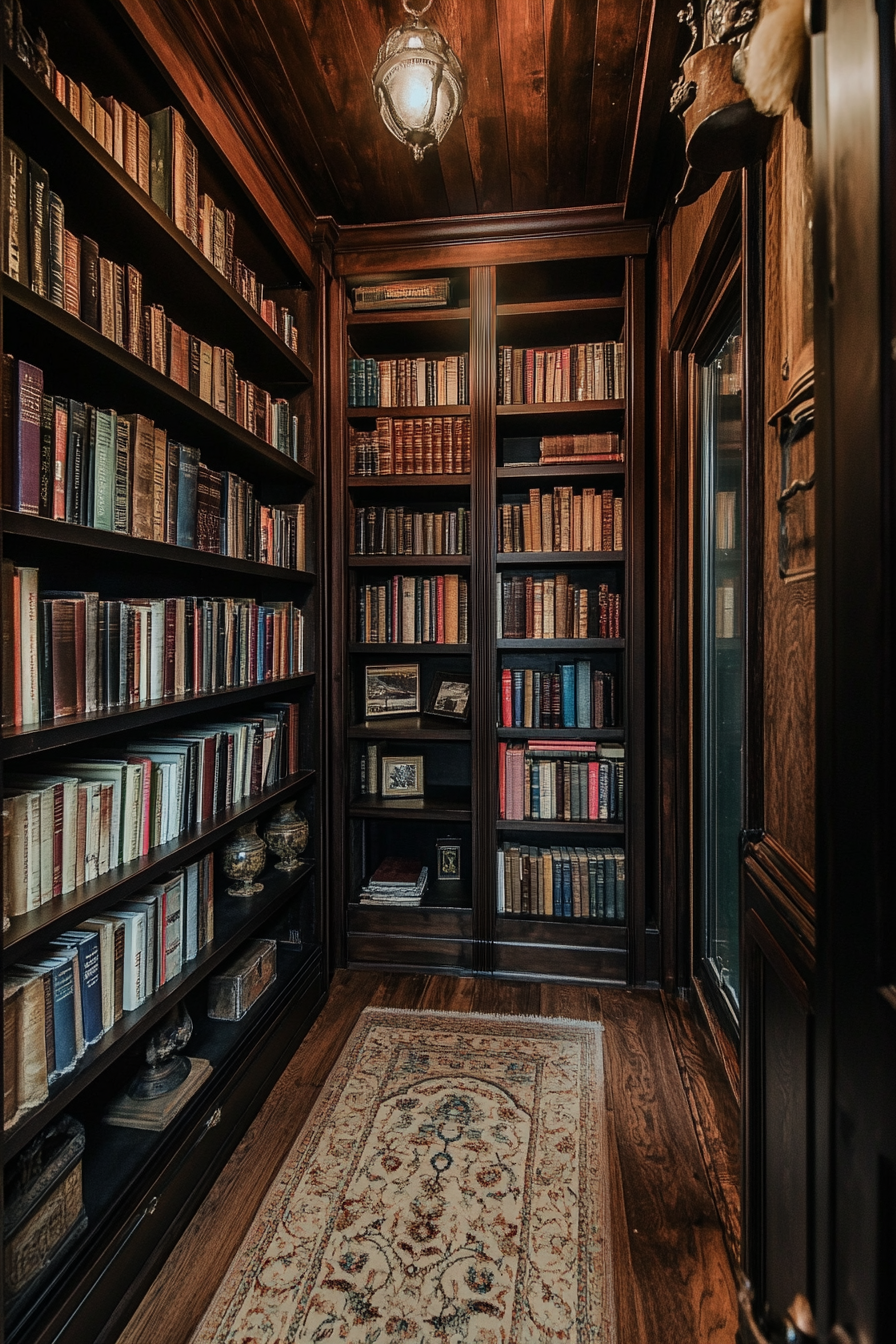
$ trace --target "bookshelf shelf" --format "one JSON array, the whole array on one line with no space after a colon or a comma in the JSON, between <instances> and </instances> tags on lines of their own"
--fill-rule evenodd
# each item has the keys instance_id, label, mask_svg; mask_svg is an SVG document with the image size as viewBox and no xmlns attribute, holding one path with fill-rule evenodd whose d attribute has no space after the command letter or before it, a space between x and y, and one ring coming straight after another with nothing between
<instances>
[{"instance_id":1,"label":"bookshelf shelf","mask_svg":"<svg viewBox=\"0 0 896 1344\"><path fill-rule=\"evenodd\" d=\"M546 300L530 302L506 303L499 303L496 308L497 319L516 317L566 315L604 311L623 311L625 304L624 295L613 295L570 299Z\"/></svg>"},{"instance_id":2,"label":"bookshelf shelf","mask_svg":"<svg viewBox=\"0 0 896 1344\"><path fill-rule=\"evenodd\" d=\"M3 295L15 313L4 312L5 343L12 353L22 357L40 351L35 361L45 372L45 387L85 397L103 405L135 406L201 449L209 449L236 472L247 471L281 482L313 483L313 473L242 427L87 324L8 277L3 276ZM59 337L59 345L47 341L48 331ZM23 342L29 346L28 352L20 349ZM78 369L73 379L72 364Z\"/></svg>"},{"instance_id":3,"label":"bookshelf shelf","mask_svg":"<svg viewBox=\"0 0 896 1344\"><path fill-rule=\"evenodd\" d=\"M222 811L168 843L72 892L25 914L13 917L4 945L3 964L8 967L37 950L64 929L122 901L128 900L139 890L175 868L187 863L219 842L238 826L253 821L275 805L290 798L315 780L315 771L306 770L289 777L243 804Z\"/></svg>"},{"instance_id":4,"label":"bookshelf shelf","mask_svg":"<svg viewBox=\"0 0 896 1344\"><path fill-rule=\"evenodd\" d=\"M459 789L444 789L437 791L433 789L430 795L421 799L409 799L399 800L365 797L355 799L349 806L350 816L358 818L382 818L391 820L438 821L461 823L470 821L472 815L469 802L469 790Z\"/></svg>"},{"instance_id":5,"label":"bookshelf shelf","mask_svg":"<svg viewBox=\"0 0 896 1344\"><path fill-rule=\"evenodd\" d=\"M620 412L625 410L625 401L620 399L601 401L589 401L498 404L495 409L499 419L519 418L519 419L575 415L579 416L610 412Z\"/></svg>"},{"instance_id":6,"label":"bookshelf shelf","mask_svg":"<svg viewBox=\"0 0 896 1344\"><path fill-rule=\"evenodd\" d=\"M548 552L497 552L496 557L497 567L508 567L541 566L558 563L579 565L598 564L619 564L625 562L625 551L586 551L580 552L560 551Z\"/></svg>"},{"instance_id":7,"label":"bookshelf shelf","mask_svg":"<svg viewBox=\"0 0 896 1344\"><path fill-rule=\"evenodd\" d=\"M401 309L403 310L352 312L347 319L347 326L349 330L371 326L377 327L408 326L435 323L470 322L470 307L445 307L428 309Z\"/></svg>"},{"instance_id":8,"label":"bookshelf shelf","mask_svg":"<svg viewBox=\"0 0 896 1344\"><path fill-rule=\"evenodd\" d=\"M306 362L293 352L152 200L44 86L34 79L14 55L3 55L7 92L6 133L16 139L20 124L28 129L21 148L28 154L28 139L40 142L42 166L49 171L51 185L89 233L101 230L124 240L119 260L129 261L143 271L149 302L156 293L177 321L182 310L188 331L187 313L200 313L204 331L191 333L233 349L241 374L262 385L287 382L311 383L313 374Z\"/></svg>"},{"instance_id":9,"label":"bookshelf shelf","mask_svg":"<svg viewBox=\"0 0 896 1344\"><path fill-rule=\"evenodd\" d=\"M529 833L546 832L584 836L588 835L601 836L613 835L622 836L625 832L624 823L614 823L593 821L537 820L528 819L521 820L498 819L495 826L499 832Z\"/></svg>"},{"instance_id":10,"label":"bookshelf shelf","mask_svg":"<svg viewBox=\"0 0 896 1344\"><path fill-rule=\"evenodd\" d=\"M351 555L348 559L349 568L357 569L374 568L384 568L396 570L439 570L470 569L471 557L467 555L439 555L435 556L425 555Z\"/></svg>"},{"instance_id":11,"label":"bookshelf shelf","mask_svg":"<svg viewBox=\"0 0 896 1344\"><path fill-rule=\"evenodd\" d=\"M521 739L548 738L554 740L578 740L585 736L604 742L625 741L625 729L621 727L579 728L521 727L508 727L498 726L497 733L499 739Z\"/></svg>"},{"instance_id":12,"label":"bookshelf shelf","mask_svg":"<svg viewBox=\"0 0 896 1344\"><path fill-rule=\"evenodd\" d=\"M0 740L0 760L20 759L44 751L55 750L122 732L128 732L191 715L239 706L255 700L276 698L312 687L316 679L314 673L305 673L298 676L192 695L181 699L168 698L145 705L74 715L42 724L5 729Z\"/></svg>"},{"instance_id":13,"label":"bookshelf shelf","mask_svg":"<svg viewBox=\"0 0 896 1344\"><path fill-rule=\"evenodd\" d=\"M12 1156L23 1148L37 1133L137 1039L151 1029L169 1009L220 965L281 906L294 894L296 889L313 871L313 862L305 862L297 873L285 874L271 872L264 878L264 891L254 897L237 899L215 894L215 937L181 973L163 986L137 1009L125 1013L96 1045L89 1048L73 1072L50 1085L49 1099L28 1113L4 1135L7 1154Z\"/></svg>"},{"instance_id":14,"label":"bookshelf shelf","mask_svg":"<svg viewBox=\"0 0 896 1344\"><path fill-rule=\"evenodd\" d=\"M82 552L95 552L100 558L112 552L123 557L153 562L167 566L182 566L189 570L204 569L211 573L247 576L263 582L308 586L316 584L316 575L306 570L296 570L206 552L160 542L149 541L80 525L3 510L2 515L2 529L5 537L23 538L40 543L42 547L78 548Z\"/></svg>"},{"instance_id":15,"label":"bookshelf shelf","mask_svg":"<svg viewBox=\"0 0 896 1344\"><path fill-rule=\"evenodd\" d=\"M533 653L543 650L555 649L562 650L605 650L625 648L625 639L506 639L502 638L495 641L499 650Z\"/></svg>"},{"instance_id":16,"label":"bookshelf shelf","mask_svg":"<svg viewBox=\"0 0 896 1344\"><path fill-rule=\"evenodd\" d=\"M353 476L348 478L348 489L388 489L392 491L398 489L426 487L432 489L438 489L455 486L469 488L471 481L470 474L401 474L371 477Z\"/></svg>"},{"instance_id":17,"label":"bookshelf shelf","mask_svg":"<svg viewBox=\"0 0 896 1344\"><path fill-rule=\"evenodd\" d=\"M374 739L397 740L470 741L472 734L469 728L452 726L441 719L424 715L416 715L406 718L366 722L350 726L347 731L348 738L358 740L369 740Z\"/></svg>"},{"instance_id":18,"label":"bookshelf shelf","mask_svg":"<svg viewBox=\"0 0 896 1344\"><path fill-rule=\"evenodd\" d=\"M437 406L391 407L348 407L346 413L349 420L385 418L430 418L451 416L470 417L470 405L439 405Z\"/></svg>"},{"instance_id":19,"label":"bookshelf shelf","mask_svg":"<svg viewBox=\"0 0 896 1344\"><path fill-rule=\"evenodd\" d=\"M510 464L497 467L497 481L520 479L520 480L533 479L547 481L559 478L587 478L604 475L625 476L625 462L607 461L605 462L570 463L546 464Z\"/></svg>"},{"instance_id":20,"label":"bookshelf shelf","mask_svg":"<svg viewBox=\"0 0 896 1344\"><path fill-rule=\"evenodd\" d=\"M400 643L374 643L350 642L347 647L349 653L360 653L369 655L386 654L407 655L454 656L471 654L472 644Z\"/></svg>"}]
</instances>

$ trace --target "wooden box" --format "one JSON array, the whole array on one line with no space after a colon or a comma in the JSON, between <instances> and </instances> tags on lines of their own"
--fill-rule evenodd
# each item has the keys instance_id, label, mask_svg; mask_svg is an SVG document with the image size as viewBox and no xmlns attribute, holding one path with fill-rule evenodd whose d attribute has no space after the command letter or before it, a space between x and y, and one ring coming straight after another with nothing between
<instances>
[{"instance_id":1,"label":"wooden box","mask_svg":"<svg viewBox=\"0 0 896 1344\"><path fill-rule=\"evenodd\" d=\"M208 1016L217 1020L240 1021L276 978L276 941L271 939L256 939L248 942L235 960L219 974L209 978Z\"/></svg>"}]
</instances>

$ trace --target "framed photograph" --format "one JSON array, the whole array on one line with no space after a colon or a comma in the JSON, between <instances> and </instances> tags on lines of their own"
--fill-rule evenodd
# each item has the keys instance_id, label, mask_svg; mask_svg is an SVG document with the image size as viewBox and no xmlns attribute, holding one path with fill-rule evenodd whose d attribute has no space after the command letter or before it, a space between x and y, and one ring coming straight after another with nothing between
<instances>
[{"instance_id":1,"label":"framed photograph","mask_svg":"<svg viewBox=\"0 0 896 1344\"><path fill-rule=\"evenodd\" d=\"M365 667L365 715L367 719L392 716L416 714L420 712L420 669L418 664L371 665Z\"/></svg>"},{"instance_id":2,"label":"framed photograph","mask_svg":"<svg viewBox=\"0 0 896 1344\"><path fill-rule=\"evenodd\" d=\"M451 719L457 722L466 722L469 716L471 695L471 681L469 675L462 673L436 671L426 709L427 714Z\"/></svg>"},{"instance_id":3,"label":"framed photograph","mask_svg":"<svg viewBox=\"0 0 896 1344\"><path fill-rule=\"evenodd\" d=\"M382 799L415 798L422 798L424 790L423 756L382 756Z\"/></svg>"},{"instance_id":4,"label":"framed photograph","mask_svg":"<svg viewBox=\"0 0 896 1344\"><path fill-rule=\"evenodd\" d=\"M436 880L444 882L449 881L461 881L461 839L457 837L443 837L436 840Z\"/></svg>"}]
</instances>

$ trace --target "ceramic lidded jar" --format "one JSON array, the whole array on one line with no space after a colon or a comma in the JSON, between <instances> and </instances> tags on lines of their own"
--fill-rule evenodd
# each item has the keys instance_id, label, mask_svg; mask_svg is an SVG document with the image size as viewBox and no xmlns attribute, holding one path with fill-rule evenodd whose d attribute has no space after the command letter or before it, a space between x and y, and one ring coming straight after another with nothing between
<instances>
[{"instance_id":1,"label":"ceramic lidded jar","mask_svg":"<svg viewBox=\"0 0 896 1344\"><path fill-rule=\"evenodd\" d=\"M238 828L220 850L223 874L237 884L226 889L228 895L244 897L260 893L264 886L254 880L265 866L266 848L263 839L257 835L255 823L248 823Z\"/></svg>"},{"instance_id":2,"label":"ceramic lidded jar","mask_svg":"<svg viewBox=\"0 0 896 1344\"><path fill-rule=\"evenodd\" d=\"M293 872L299 867L299 857L307 846L310 831L309 824L303 813L297 812L295 800L281 805L275 810L265 833L265 840L269 849L281 860L274 866L278 871Z\"/></svg>"}]
</instances>

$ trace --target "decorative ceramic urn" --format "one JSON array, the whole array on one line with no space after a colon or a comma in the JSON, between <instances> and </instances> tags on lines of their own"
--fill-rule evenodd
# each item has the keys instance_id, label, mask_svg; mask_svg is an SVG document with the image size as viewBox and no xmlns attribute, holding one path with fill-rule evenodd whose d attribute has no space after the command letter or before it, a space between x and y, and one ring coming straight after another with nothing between
<instances>
[{"instance_id":1,"label":"decorative ceramic urn","mask_svg":"<svg viewBox=\"0 0 896 1344\"><path fill-rule=\"evenodd\" d=\"M257 835L255 823L250 823L239 827L220 851L224 875L237 884L226 889L228 895L246 897L259 893L263 890L263 885L254 880L265 866L266 848L263 839Z\"/></svg>"},{"instance_id":2,"label":"decorative ceramic urn","mask_svg":"<svg viewBox=\"0 0 896 1344\"><path fill-rule=\"evenodd\" d=\"M293 801L281 805L274 813L265 833L265 840L268 847L281 860L275 866L277 871L292 872L299 868L299 857L307 846L309 835L309 823L303 813L296 811L296 805Z\"/></svg>"},{"instance_id":3,"label":"decorative ceramic urn","mask_svg":"<svg viewBox=\"0 0 896 1344\"><path fill-rule=\"evenodd\" d=\"M162 1020L146 1040L145 1055L146 1062L130 1085L127 1095L133 1099L150 1099L165 1095L180 1086L191 1072L191 1061L180 1053L186 1048L193 1031L193 1023L185 1005L181 1000Z\"/></svg>"}]
</instances>

